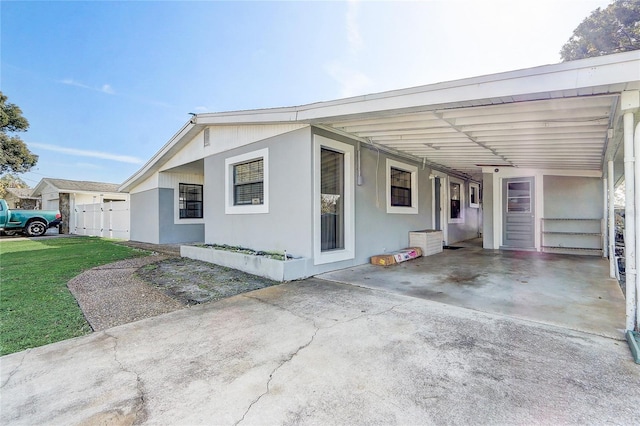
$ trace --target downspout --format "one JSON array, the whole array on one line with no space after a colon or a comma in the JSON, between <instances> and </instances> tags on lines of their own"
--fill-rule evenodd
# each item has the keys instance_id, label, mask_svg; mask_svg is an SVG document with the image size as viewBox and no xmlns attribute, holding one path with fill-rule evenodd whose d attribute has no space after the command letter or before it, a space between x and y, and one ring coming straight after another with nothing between
<instances>
[{"instance_id":1,"label":"downspout","mask_svg":"<svg viewBox=\"0 0 640 426\"><path fill-rule=\"evenodd\" d=\"M634 114L631 112L626 112L623 117L624 141L624 163L625 185L625 261L626 283L626 331L634 330L636 323L636 239L635 227L636 223L635 206L636 202L635 197L635 178L634 173L635 163L633 134Z\"/></svg>"},{"instance_id":2,"label":"downspout","mask_svg":"<svg viewBox=\"0 0 640 426\"><path fill-rule=\"evenodd\" d=\"M615 241L616 235L615 212L614 164L613 160L609 160L607 165L608 167L607 177L608 189L608 236L609 252L610 274L610 278L616 278L616 262Z\"/></svg>"}]
</instances>

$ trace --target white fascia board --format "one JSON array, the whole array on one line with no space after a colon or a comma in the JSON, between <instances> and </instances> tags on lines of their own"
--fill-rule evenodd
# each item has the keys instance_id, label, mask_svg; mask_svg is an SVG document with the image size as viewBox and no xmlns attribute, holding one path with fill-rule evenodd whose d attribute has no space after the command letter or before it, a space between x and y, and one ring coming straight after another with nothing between
<instances>
[{"instance_id":1,"label":"white fascia board","mask_svg":"<svg viewBox=\"0 0 640 426\"><path fill-rule=\"evenodd\" d=\"M419 87L363 96L311 105L298 112L298 119L311 121L323 118L370 113L380 111L444 105L486 99L571 90L587 87L606 86L623 83L636 83L640 78L640 50L620 54L567 62L558 64L471 78Z\"/></svg>"}]
</instances>

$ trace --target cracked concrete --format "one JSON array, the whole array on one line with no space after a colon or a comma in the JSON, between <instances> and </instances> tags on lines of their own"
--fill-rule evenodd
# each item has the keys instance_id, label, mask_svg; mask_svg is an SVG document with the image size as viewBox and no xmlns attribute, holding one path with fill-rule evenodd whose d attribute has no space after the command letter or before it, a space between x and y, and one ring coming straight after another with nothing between
<instances>
[{"instance_id":1,"label":"cracked concrete","mask_svg":"<svg viewBox=\"0 0 640 426\"><path fill-rule=\"evenodd\" d=\"M640 372L624 342L564 328L450 306L431 301L315 279L289 283L127 324L97 333L0 358L0 381L3 385L0 402L0 423L9 425L128 424L430 424L637 424L637 402L640 398Z\"/></svg>"}]
</instances>

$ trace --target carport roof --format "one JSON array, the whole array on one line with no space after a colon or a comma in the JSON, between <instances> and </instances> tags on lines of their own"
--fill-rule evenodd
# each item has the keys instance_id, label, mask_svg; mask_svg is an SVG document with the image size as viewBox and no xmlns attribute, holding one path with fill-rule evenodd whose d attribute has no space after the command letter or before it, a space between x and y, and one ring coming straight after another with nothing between
<instances>
[{"instance_id":1,"label":"carport roof","mask_svg":"<svg viewBox=\"0 0 640 426\"><path fill-rule=\"evenodd\" d=\"M621 139L619 105L621 91L640 89L640 51L629 52L423 86L294 107L217 113L204 113L193 117L145 166L122 185L120 189L129 189L140 179L145 178L206 126L289 123L309 124L339 133L441 170L469 176L480 174L483 166L601 171L605 157L615 155L615 148Z\"/></svg>"}]
</instances>

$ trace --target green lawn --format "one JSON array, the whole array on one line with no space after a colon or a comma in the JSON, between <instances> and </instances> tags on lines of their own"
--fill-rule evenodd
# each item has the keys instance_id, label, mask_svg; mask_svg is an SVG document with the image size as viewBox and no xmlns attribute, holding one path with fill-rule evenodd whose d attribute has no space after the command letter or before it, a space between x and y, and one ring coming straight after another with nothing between
<instances>
[{"instance_id":1,"label":"green lawn","mask_svg":"<svg viewBox=\"0 0 640 426\"><path fill-rule=\"evenodd\" d=\"M7 239L0 241L0 355L3 355L87 334L91 329L77 303L66 285L70 279L90 268L124 259L146 255L146 252L119 245L109 240L93 237L71 237L67 238L37 239L29 240Z\"/></svg>"}]
</instances>

